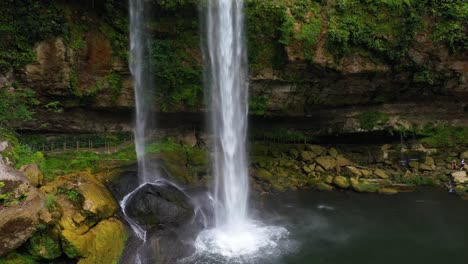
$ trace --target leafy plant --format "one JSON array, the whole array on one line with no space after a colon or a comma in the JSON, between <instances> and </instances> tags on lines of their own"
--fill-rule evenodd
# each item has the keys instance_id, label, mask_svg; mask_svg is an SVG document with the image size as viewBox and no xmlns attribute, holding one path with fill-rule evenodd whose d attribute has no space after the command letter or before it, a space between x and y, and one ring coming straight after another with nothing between
<instances>
[{"instance_id":1,"label":"leafy plant","mask_svg":"<svg viewBox=\"0 0 468 264\"><path fill-rule=\"evenodd\" d=\"M375 111L368 111L360 114L358 118L361 128L367 130L373 129L377 124L386 122L390 119L387 117L389 116L384 113L379 112Z\"/></svg>"}]
</instances>

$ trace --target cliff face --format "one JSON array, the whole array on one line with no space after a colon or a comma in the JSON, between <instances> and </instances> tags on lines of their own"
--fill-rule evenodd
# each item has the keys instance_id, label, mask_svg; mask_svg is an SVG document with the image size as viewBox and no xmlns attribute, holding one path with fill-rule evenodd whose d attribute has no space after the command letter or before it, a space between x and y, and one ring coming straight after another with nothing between
<instances>
[{"instance_id":1,"label":"cliff face","mask_svg":"<svg viewBox=\"0 0 468 264\"><path fill-rule=\"evenodd\" d=\"M363 0L344 1L340 0L318 1L281 0L273 1L249 0L246 4L250 74L250 113L268 118L284 117L305 119L314 127L327 127L328 132L352 132L373 129L439 122L468 127L467 108L468 90L467 13L462 1L437 2L429 1L377 1L370 3ZM11 92L27 88L35 91L37 100L35 121L20 125L27 129L89 131L105 131L128 130L133 108L133 89L127 61L128 25L126 6L109 1L95 2L89 0L77 5L58 1L43 7L37 5L33 11L42 14L35 25L28 24L35 14L27 14L25 20L11 22L14 27L0 43L8 49L36 26L52 29L41 35L35 36L33 42L25 44L25 51L15 51L17 55L34 54L28 58L12 64L5 54L0 54L0 85ZM155 109L165 115L188 112L200 113L204 111L201 52L199 47L200 29L196 0L169 3L156 1L151 7L155 18L146 26L154 38L151 44L152 54L148 61L153 69L156 82ZM380 125L368 128L361 123L362 115L371 114L385 115ZM7 6L5 10L12 16L24 9ZM38 1L28 0L24 4L31 4ZM123 114L116 116L116 110Z\"/></svg>"}]
</instances>

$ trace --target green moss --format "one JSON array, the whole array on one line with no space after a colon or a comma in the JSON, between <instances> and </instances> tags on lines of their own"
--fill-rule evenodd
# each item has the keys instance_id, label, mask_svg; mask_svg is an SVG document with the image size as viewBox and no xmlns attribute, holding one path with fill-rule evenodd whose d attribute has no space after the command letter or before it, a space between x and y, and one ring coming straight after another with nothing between
<instances>
[{"instance_id":1,"label":"green moss","mask_svg":"<svg viewBox=\"0 0 468 264\"><path fill-rule=\"evenodd\" d=\"M59 188L58 190L57 188L57 194L65 194L70 201L74 204L81 206L84 201L84 197L77 191L73 189L63 189Z\"/></svg>"},{"instance_id":2,"label":"green moss","mask_svg":"<svg viewBox=\"0 0 468 264\"><path fill-rule=\"evenodd\" d=\"M35 112L31 109L33 106L38 104L38 101L34 98L35 94L33 91L26 89L16 89L12 91L7 89L7 87L0 87L0 127L11 127L20 122L32 121Z\"/></svg>"},{"instance_id":3,"label":"green moss","mask_svg":"<svg viewBox=\"0 0 468 264\"><path fill-rule=\"evenodd\" d=\"M249 114L256 115L264 115L267 107L268 105L268 98L265 96L251 96L249 99Z\"/></svg>"},{"instance_id":4,"label":"green moss","mask_svg":"<svg viewBox=\"0 0 468 264\"><path fill-rule=\"evenodd\" d=\"M435 125L429 124L424 127L420 129L415 130L416 135L422 136L421 142L426 145L430 147L439 147L443 148L461 146L468 145L468 127L461 127L445 125Z\"/></svg>"},{"instance_id":5,"label":"green moss","mask_svg":"<svg viewBox=\"0 0 468 264\"><path fill-rule=\"evenodd\" d=\"M468 36L466 30L468 26L468 4L463 0L439 0L437 1L432 1L430 9L435 21L432 37L434 41L447 45L453 52L462 51L468 47Z\"/></svg>"},{"instance_id":6,"label":"green moss","mask_svg":"<svg viewBox=\"0 0 468 264\"><path fill-rule=\"evenodd\" d=\"M3 264L37 264L38 262L31 256L27 254L21 254L15 250L10 252L5 256L4 257L0 257L0 263Z\"/></svg>"},{"instance_id":7,"label":"green moss","mask_svg":"<svg viewBox=\"0 0 468 264\"><path fill-rule=\"evenodd\" d=\"M368 111L360 114L358 118L359 120L360 125L362 129L369 130L373 129L377 124L381 124L386 122L390 119L389 118L387 114L375 111Z\"/></svg>"},{"instance_id":8,"label":"green moss","mask_svg":"<svg viewBox=\"0 0 468 264\"><path fill-rule=\"evenodd\" d=\"M80 257L81 255L78 250L78 249L65 239L62 239L62 245L63 251L69 258L74 259Z\"/></svg>"},{"instance_id":9,"label":"green moss","mask_svg":"<svg viewBox=\"0 0 468 264\"><path fill-rule=\"evenodd\" d=\"M56 196L52 194L47 194L45 198L45 207L49 210L47 211L51 212L55 210L56 202L55 204L56 198Z\"/></svg>"},{"instance_id":10,"label":"green moss","mask_svg":"<svg viewBox=\"0 0 468 264\"><path fill-rule=\"evenodd\" d=\"M29 253L34 257L42 259L50 260L58 258L62 255L62 251L60 241L57 235L52 233L51 231L43 230L37 232L34 236L29 239L26 246Z\"/></svg>"}]
</instances>

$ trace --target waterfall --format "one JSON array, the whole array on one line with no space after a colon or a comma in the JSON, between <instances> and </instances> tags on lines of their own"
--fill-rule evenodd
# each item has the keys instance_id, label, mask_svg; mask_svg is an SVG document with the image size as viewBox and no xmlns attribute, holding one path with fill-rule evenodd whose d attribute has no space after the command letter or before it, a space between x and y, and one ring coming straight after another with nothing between
<instances>
[{"instance_id":1,"label":"waterfall","mask_svg":"<svg viewBox=\"0 0 468 264\"><path fill-rule=\"evenodd\" d=\"M281 227L273 226L267 226L250 218L248 212L249 181L246 145L247 136L248 102L248 68L246 48L244 34L244 7L243 0L208 0L202 4L206 8L204 13L205 19L206 42L204 47L205 75L207 84L210 88L210 109L212 130L214 134L214 172L215 176L214 205L216 219L214 228L202 231L195 242L196 252L186 263L217 263L222 259L220 263L243 263L248 255L249 259L277 253L277 243L288 235L287 230Z\"/></svg>"},{"instance_id":2,"label":"waterfall","mask_svg":"<svg viewBox=\"0 0 468 264\"><path fill-rule=\"evenodd\" d=\"M248 109L247 104L248 90L246 49L244 43L243 28L244 24L243 17L243 1L223 0L211 0L207 11L206 22L208 35L207 40L208 75L208 79L211 93L210 104L212 127L215 139L214 174L215 172L216 225L234 229L244 224L247 216L247 199L249 191L246 151L247 116Z\"/></svg>"},{"instance_id":3,"label":"waterfall","mask_svg":"<svg viewBox=\"0 0 468 264\"><path fill-rule=\"evenodd\" d=\"M144 4L145 0L129 0L130 22L130 59L129 66L134 82L135 104L136 109L135 142L138 164L139 181L140 185L145 183L152 182L158 179L157 173L149 168L148 162L145 158L145 142L149 135L153 118L151 114L151 92L153 84L153 80L150 65L147 61L150 54L150 39L148 35L145 31L145 24L147 13Z\"/></svg>"}]
</instances>

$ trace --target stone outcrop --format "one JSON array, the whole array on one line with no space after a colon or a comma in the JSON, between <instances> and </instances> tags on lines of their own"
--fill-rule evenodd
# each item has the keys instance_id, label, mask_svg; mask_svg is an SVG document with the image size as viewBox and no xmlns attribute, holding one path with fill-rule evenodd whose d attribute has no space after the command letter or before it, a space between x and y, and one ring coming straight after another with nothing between
<instances>
[{"instance_id":1,"label":"stone outcrop","mask_svg":"<svg viewBox=\"0 0 468 264\"><path fill-rule=\"evenodd\" d=\"M0 182L3 182L0 186L0 196L4 196L8 203L7 205L0 205L0 256L1 256L21 245L34 234L40 221L40 214L44 207L44 198L42 194L26 180L24 176L10 167L0 162Z\"/></svg>"}]
</instances>

